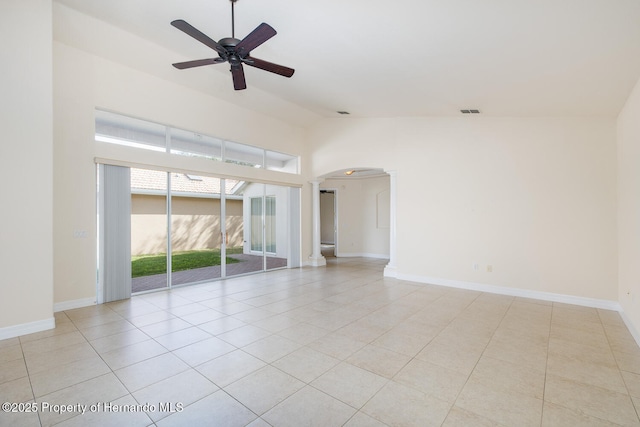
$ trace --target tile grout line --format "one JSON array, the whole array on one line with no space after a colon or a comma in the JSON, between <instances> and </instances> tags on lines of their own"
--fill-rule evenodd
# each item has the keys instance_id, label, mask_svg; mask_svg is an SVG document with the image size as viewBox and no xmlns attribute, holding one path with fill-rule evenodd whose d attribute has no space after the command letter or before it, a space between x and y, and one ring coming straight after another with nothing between
<instances>
[{"instance_id":1,"label":"tile grout line","mask_svg":"<svg viewBox=\"0 0 640 427\"><path fill-rule=\"evenodd\" d=\"M631 404L635 411L639 422L640 422L640 408L637 408L633 401L632 396L626 381L622 372L627 372L620 368L619 362L617 356L616 358L611 344L611 340L607 329L604 322L602 321L602 317L599 310L598 312L598 316L602 325L609 348L617 367L618 371L620 374L628 396L631 402Z\"/></svg>"},{"instance_id":2,"label":"tile grout line","mask_svg":"<svg viewBox=\"0 0 640 427\"><path fill-rule=\"evenodd\" d=\"M549 357L551 340L551 329L553 322L554 315L555 309L555 303L551 303L551 314L549 318L549 321L547 337L547 345L545 363L545 367L543 387L542 400L542 407L540 423L541 427L544 419L545 404L546 400L545 398L546 396Z\"/></svg>"},{"instance_id":3,"label":"tile grout line","mask_svg":"<svg viewBox=\"0 0 640 427\"><path fill-rule=\"evenodd\" d=\"M30 372L29 371L29 366L27 362L27 358L25 354L21 337L18 337L18 340L24 364L25 364L25 369L29 383L29 385L34 402L39 403L35 396L35 392L34 391ZM41 411L39 410L37 411L38 421L41 427L42 426Z\"/></svg>"},{"instance_id":4,"label":"tile grout line","mask_svg":"<svg viewBox=\"0 0 640 427\"><path fill-rule=\"evenodd\" d=\"M452 408L456 405L457 400L459 399L460 395L468 383L479 362L484 354L489 344L495 335L496 332L504 320L514 301L516 300L513 296L499 323L495 328L490 338L485 345L484 348L473 367L470 371L465 382L462 386L457 394L449 411L450 414ZM469 411L476 415L486 419L483 415L477 414L473 411ZM478 298L485 293L480 293L474 301ZM463 410L468 411L467 408ZM490 420L496 422L498 421L492 420Z\"/></svg>"}]
</instances>

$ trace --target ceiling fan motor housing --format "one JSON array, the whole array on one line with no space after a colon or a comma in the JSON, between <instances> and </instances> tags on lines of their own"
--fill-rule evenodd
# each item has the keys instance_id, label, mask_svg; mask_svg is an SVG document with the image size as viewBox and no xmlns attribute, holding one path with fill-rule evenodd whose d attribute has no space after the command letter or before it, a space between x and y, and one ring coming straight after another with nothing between
<instances>
[{"instance_id":1,"label":"ceiling fan motor housing","mask_svg":"<svg viewBox=\"0 0 640 427\"><path fill-rule=\"evenodd\" d=\"M242 63L242 59L235 51L235 47L241 40L235 38L229 37L231 38L225 38L221 39L218 43L223 46L227 53L226 56L219 52L219 56L230 63L230 65L237 65Z\"/></svg>"},{"instance_id":2,"label":"ceiling fan motor housing","mask_svg":"<svg viewBox=\"0 0 640 427\"><path fill-rule=\"evenodd\" d=\"M220 39L218 43L228 50L231 48L235 49L235 47L241 40L234 38L228 37L230 38L226 38Z\"/></svg>"}]
</instances>

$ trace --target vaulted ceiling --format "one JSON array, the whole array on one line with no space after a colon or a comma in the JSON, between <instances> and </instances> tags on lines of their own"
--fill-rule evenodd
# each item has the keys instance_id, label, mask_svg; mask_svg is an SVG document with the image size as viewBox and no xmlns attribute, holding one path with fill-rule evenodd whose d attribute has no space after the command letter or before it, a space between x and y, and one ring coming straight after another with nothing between
<instances>
[{"instance_id":1,"label":"vaulted ceiling","mask_svg":"<svg viewBox=\"0 0 640 427\"><path fill-rule=\"evenodd\" d=\"M594 116L616 117L640 75L640 0L409 0L401 2L374 0L239 0L235 7L237 38L242 38L262 22L268 22L279 34L252 52L253 56L297 69L290 79L245 66L248 90L234 92L228 63L180 71L170 66L173 62L215 57L215 52L169 25L172 20L182 18L216 40L231 36L231 3L227 0L54 0L54 36L56 40L203 91L231 102L305 124L322 117L338 117L337 111L349 111L351 117L455 116L464 108L479 109L483 115L527 117Z\"/></svg>"}]
</instances>

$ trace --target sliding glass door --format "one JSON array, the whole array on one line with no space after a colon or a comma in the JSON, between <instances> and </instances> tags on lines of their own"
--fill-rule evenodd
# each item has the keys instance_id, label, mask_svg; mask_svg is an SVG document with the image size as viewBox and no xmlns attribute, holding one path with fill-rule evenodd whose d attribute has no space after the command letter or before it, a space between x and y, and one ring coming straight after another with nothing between
<instances>
[{"instance_id":1,"label":"sliding glass door","mask_svg":"<svg viewBox=\"0 0 640 427\"><path fill-rule=\"evenodd\" d=\"M233 223L238 226L236 239L233 245L228 245L228 256L232 261L226 267L226 276L233 276L263 271L264 267L262 244L262 195L264 185L248 182L243 182L234 188L229 188L226 197L227 206L234 209L227 209L227 224L229 228Z\"/></svg>"},{"instance_id":2,"label":"sliding glass door","mask_svg":"<svg viewBox=\"0 0 640 427\"><path fill-rule=\"evenodd\" d=\"M167 213L168 199L167 172L152 170L131 168L131 213L130 217L131 231L131 261L132 289L133 293L165 288L169 285L167 273L168 269L168 242L167 223L169 217Z\"/></svg>"},{"instance_id":3,"label":"sliding glass door","mask_svg":"<svg viewBox=\"0 0 640 427\"><path fill-rule=\"evenodd\" d=\"M170 230L171 266L171 286L217 279L222 277L222 267L223 263L222 254L221 197L222 180L218 178L181 173L170 173L170 196L171 218L169 225Z\"/></svg>"},{"instance_id":4,"label":"sliding glass door","mask_svg":"<svg viewBox=\"0 0 640 427\"><path fill-rule=\"evenodd\" d=\"M300 265L294 256L299 247L290 250L290 228L299 228L299 214L291 207L291 194L297 194L293 202L299 208L299 190L287 187L197 175L181 172L170 172L147 169L122 167L127 173L123 189L113 190L131 203L124 211L125 219L115 218L113 224L127 222L131 229L127 239L126 252L131 264L131 273L126 275L131 278L131 292L136 293L169 288L173 286L211 281L222 278L287 267L292 259L295 266ZM125 271L121 265L118 271Z\"/></svg>"},{"instance_id":5,"label":"sliding glass door","mask_svg":"<svg viewBox=\"0 0 640 427\"><path fill-rule=\"evenodd\" d=\"M276 253L276 211L275 213L276 200L275 196L250 197L250 214L251 238L250 242L251 252L262 255L263 251L272 255Z\"/></svg>"},{"instance_id":6,"label":"sliding glass door","mask_svg":"<svg viewBox=\"0 0 640 427\"><path fill-rule=\"evenodd\" d=\"M290 188L288 187L273 185L265 185L264 206L264 239L265 261L265 270L269 270L287 267L291 253L290 242L290 232L292 224L289 208L291 204L290 193Z\"/></svg>"},{"instance_id":7,"label":"sliding glass door","mask_svg":"<svg viewBox=\"0 0 640 427\"><path fill-rule=\"evenodd\" d=\"M227 271L228 276L287 267L289 255L289 232L290 228L289 205L289 188L280 186L256 183L245 183L242 188L233 194L237 197L241 197L243 201L243 230L244 238L242 248L242 253L231 256L242 261L238 265L228 266Z\"/></svg>"}]
</instances>

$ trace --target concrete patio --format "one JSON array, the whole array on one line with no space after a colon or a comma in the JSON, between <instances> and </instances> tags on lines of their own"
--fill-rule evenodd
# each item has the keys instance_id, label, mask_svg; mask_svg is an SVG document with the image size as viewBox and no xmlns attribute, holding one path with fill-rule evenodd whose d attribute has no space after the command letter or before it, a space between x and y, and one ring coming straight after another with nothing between
<instances>
[{"instance_id":1,"label":"concrete patio","mask_svg":"<svg viewBox=\"0 0 640 427\"><path fill-rule=\"evenodd\" d=\"M221 266L213 266L175 272L172 273L172 286L218 279L221 277ZM254 272L262 271L264 266L262 256L258 256L245 254L235 254L227 256L239 260L240 262L226 265L226 277L233 276ZM132 279L132 293L134 293L163 288L167 287L167 274L158 274L156 275L145 276ZM266 257L266 266L267 270L285 267L287 266L287 258Z\"/></svg>"}]
</instances>

